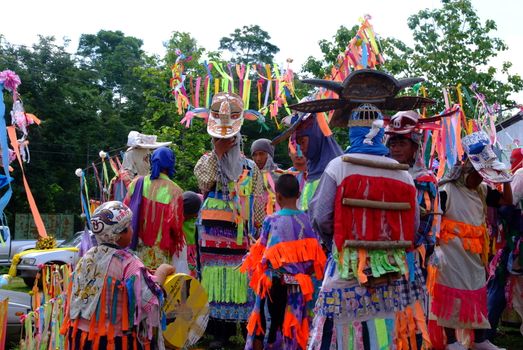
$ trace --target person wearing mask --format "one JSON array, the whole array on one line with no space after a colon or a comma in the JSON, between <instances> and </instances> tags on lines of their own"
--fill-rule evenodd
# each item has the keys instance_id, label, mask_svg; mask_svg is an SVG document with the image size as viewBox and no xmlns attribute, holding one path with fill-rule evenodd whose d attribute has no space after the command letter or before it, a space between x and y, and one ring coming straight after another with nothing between
<instances>
[{"instance_id":1,"label":"person wearing mask","mask_svg":"<svg viewBox=\"0 0 523 350\"><path fill-rule=\"evenodd\" d=\"M433 288L431 306L431 317L437 321L438 326L443 327L446 340L446 350L465 350L466 348L457 338L456 329L474 330L474 337L471 346L472 350L500 350L486 338L487 330L491 328L487 313L487 293L485 268L488 262L488 244L486 228L486 206L496 207L512 204L512 194L509 182L512 178L505 171L492 150L489 137L483 132L476 132L462 138L462 144L467 157L464 162L456 165L440 183L439 189L443 214L438 246L433 254L432 261L437 269L436 281ZM492 183L503 183L503 193L499 192L484 183L484 179Z\"/></svg>"},{"instance_id":2,"label":"person wearing mask","mask_svg":"<svg viewBox=\"0 0 523 350\"><path fill-rule=\"evenodd\" d=\"M241 264L243 256L247 253L249 242L254 240L265 216L263 197L263 178L258 166L244 156L241 151L241 137L240 130L243 122L244 112L242 99L236 94L223 92L214 95L208 117L207 131L212 138L212 151L203 155L195 165L194 172L201 192L205 198L200 213L198 242L201 266L201 283L208 293L210 308L209 332L215 339L210 348L220 348L227 345L230 337L236 333L236 323L246 321L254 303L254 294L249 290L247 275L236 268Z\"/></svg>"},{"instance_id":3,"label":"person wearing mask","mask_svg":"<svg viewBox=\"0 0 523 350\"><path fill-rule=\"evenodd\" d=\"M343 151L337 143L328 127L326 120L321 118L325 118L324 114L308 113L297 112L288 119L289 128L271 142L276 144L290 137L291 143L296 149L297 154L301 154L305 157L307 164L307 175L305 183L303 187L300 199L300 209L306 211L318 185L320 178L329 162L333 159L341 155ZM305 102L312 100L312 97L306 97L300 101Z\"/></svg>"},{"instance_id":4,"label":"person wearing mask","mask_svg":"<svg viewBox=\"0 0 523 350\"><path fill-rule=\"evenodd\" d=\"M414 181L417 191L417 200L420 214L418 230L416 236L415 244L420 250L423 262L427 262L434 249L441 211L439 204L440 200L436 178L432 172L426 168L422 157L423 151L422 144L422 131L424 127L424 120L420 118L419 114L414 111L401 111L392 116L386 129L386 133L388 137L387 145L390 151L390 157L402 164L408 165L408 170ZM421 267L426 277L426 265ZM433 118L426 118L426 120L434 121Z\"/></svg>"}]
</instances>

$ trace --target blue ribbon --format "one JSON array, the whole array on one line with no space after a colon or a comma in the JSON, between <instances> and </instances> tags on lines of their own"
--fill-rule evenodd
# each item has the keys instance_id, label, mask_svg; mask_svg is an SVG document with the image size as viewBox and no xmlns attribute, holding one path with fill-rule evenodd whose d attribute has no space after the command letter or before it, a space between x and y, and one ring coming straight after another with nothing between
<instances>
[{"instance_id":1,"label":"blue ribbon","mask_svg":"<svg viewBox=\"0 0 523 350\"><path fill-rule=\"evenodd\" d=\"M407 252L406 255L409 271L409 282L414 282L415 280L415 262L414 253L412 252Z\"/></svg>"},{"instance_id":2,"label":"blue ribbon","mask_svg":"<svg viewBox=\"0 0 523 350\"><path fill-rule=\"evenodd\" d=\"M3 83L0 83L0 146L2 150L2 164L6 177L10 179L9 172L9 157L8 153L7 132L7 128L4 116L5 116L5 104L3 98L3 90L4 86ZM0 222L5 226L4 211L11 198L12 194L12 188L9 180L7 190L4 194L0 199Z\"/></svg>"}]
</instances>

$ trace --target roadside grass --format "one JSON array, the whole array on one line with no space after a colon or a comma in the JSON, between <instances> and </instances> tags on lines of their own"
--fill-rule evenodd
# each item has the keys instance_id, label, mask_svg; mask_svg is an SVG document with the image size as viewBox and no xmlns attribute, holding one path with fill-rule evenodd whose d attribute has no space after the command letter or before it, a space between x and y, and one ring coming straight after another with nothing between
<instances>
[{"instance_id":1,"label":"roadside grass","mask_svg":"<svg viewBox=\"0 0 523 350\"><path fill-rule=\"evenodd\" d=\"M9 284L3 287L3 289L8 290L27 293L30 291L30 288L26 286L22 278L18 277L16 277L11 280Z\"/></svg>"}]
</instances>

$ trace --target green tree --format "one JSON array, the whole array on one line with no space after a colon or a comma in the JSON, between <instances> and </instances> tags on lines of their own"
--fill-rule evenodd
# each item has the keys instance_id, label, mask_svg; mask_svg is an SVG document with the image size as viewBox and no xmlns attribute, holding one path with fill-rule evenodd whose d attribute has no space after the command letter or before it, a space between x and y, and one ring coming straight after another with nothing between
<instances>
[{"instance_id":1,"label":"green tree","mask_svg":"<svg viewBox=\"0 0 523 350\"><path fill-rule=\"evenodd\" d=\"M20 77L22 82L19 89L26 111L35 114L43 120L40 127L34 125L29 127L29 137L31 156L31 162L24 165L26 175L36 201L42 213L79 213L78 180L73 173L76 168L86 166L87 150L89 144L104 147L106 128L102 127L97 117L98 89L94 86L91 73L79 68L78 63L71 54L67 53L64 47L56 44L53 37L40 37L39 42L31 47L15 46L2 42L0 46L0 63L2 70L6 68L14 70ZM11 214L29 212L19 167L14 163L14 195L7 209ZM103 148L95 148L91 155Z\"/></svg>"},{"instance_id":2,"label":"green tree","mask_svg":"<svg viewBox=\"0 0 523 350\"><path fill-rule=\"evenodd\" d=\"M142 40L126 35L120 31L114 31L100 30L96 35L90 34L82 34L79 41L77 55L82 58L81 63L83 68L97 72L99 81L101 102L99 106L102 114L114 115L116 111L118 117L124 120L124 123L133 126L139 124L144 110L143 87L136 74L135 69L144 65L144 51L140 48L143 44Z\"/></svg>"},{"instance_id":3,"label":"green tree","mask_svg":"<svg viewBox=\"0 0 523 350\"><path fill-rule=\"evenodd\" d=\"M511 62L504 62L501 68L492 65L492 59L497 56L499 52L507 50L507 46L503 40L492 35L497 28L496 23L492 20L481 21L470 0L442 0L442 7L434 9L425 9L409 17L408 24L413 33L414 47L408 58L408 71L425 76L427 80L426 85L429 90L429 96L441 101L441 88L449 86L453 87L460 83L467 88L475 82L490 103L498 102L504 105L514 105L509 97L510 93L521 91L523 87L523 81L519 75L509 73ZM440 111L443 106L440 102L437 107ZM496 78L496 74L502 76L501 80ZM472 116L470 108L467 115Z\"/></svg>"},{"instance_id":4,"label":"green tree","mask_svg":"<svg viewBox=\"0 0 523 350\"><path fill-rule=\"evenodd\" d=\"M194 166L201 155L210 149L210 139L207 134L204 121L196 118L190 128L186 128L180 122L183 116L178 114L177 108L172 97L169 82L171 75L170 67L176 62L180 52L192 59L184 63L186 73L195 76L205 76L207 70L200 62L204 57L205 51L189 33L175 31L165 44L167 51L164 59L149 57L147 66L139 70L140 78L146 86L144 93L146 104L143 122L143 131L158 135L160 140L173 142L172 148L174 149L177 158L175 180L184 190L197 190L197 184L193 172ZM188 90L189 77L185 84Z\"/></svg>"},{"instance_id":5,"label":"green tree","mask_svg":"<svg viewBox=\"0 0 523 350\"><path fill-rule=\"evenodd\" d=\"M280 51L278 47L270 43L271 36L257 24L235 29L233 33L231 33L229 37L222 37L220 40L220 44L219 49L229 51L233 54L232 62L239 62L248 64L253 63L272 63L275 54Z\"/></svg>"}]
</instances>

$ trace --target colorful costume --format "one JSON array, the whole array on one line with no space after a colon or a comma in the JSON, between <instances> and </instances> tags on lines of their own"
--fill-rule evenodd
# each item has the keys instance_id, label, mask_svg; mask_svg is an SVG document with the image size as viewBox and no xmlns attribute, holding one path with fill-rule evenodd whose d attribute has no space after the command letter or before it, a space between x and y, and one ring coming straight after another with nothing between
<instances>
[{"instance_id":1,"label":"colorful costume","mask_svg":"<svg viewBox=\"0 0 523 350\"><path fill-rule=\"evenodd\" d=\"M249 247L249 241L263 221L265 212L262 200L263 190L263 182L261 174L256 165L241 154L239 129L242 125L238 121L243 112L243 104L238 95L221 93L214 96L209 117L208 132L215 137L220 136L222 128L227 131L222 137L235 137L236 143L230 150L219 159L215 151L202 156L197 163L194 170L201 191L205 196L200 215L199 245L201 266L201 281L208 294L211 311L210 316L215 319L235 321L246 321L254 303L254 296L248 287L247 275L237 269ZM236 118L231 121L232 115Z\"/></svg>"},{"instance_id":2,"label":"colorful costume","mask_svg":"<svg viewBox=\"0 0 523 350\"><path fill-rule=\"evenodd\" d=\"M489 246L486 225L486 206L497 207L501 197L500 193L483 184L474 189L467 187L466 179L475 169L487 179L510 179L509 175L500 173L501 167L491 149L488 136L482 132L477 132L463 138L462 143L468 158L465 163L455 166L440 184L441 204L443 214L438 246L431 262L438 268L431 303L431 317L435 319L439 326L454 329L490 329L487 314L487 293L485 268L488 261ZM495 168L488 166L495 163ZM490 343L491 348L497 348Z\"/></svg>"},{"instance_id":3,"label":"colorful costume","mask_svg":"<svg viewBox=\"0 0 523 350\"><path fill-rule=\"evenodd\" d=\"M313 287L311 276L313 272L318 279L322 278L326 259L317 236L312 229L307 215L300 211L283 209L265 219L260 239L252 247L242 266L242 271L248 271L251 278L250 285L257 295L255 307L250 317L248 325L248 337L245 349L253 349L253 338L266 335L273 349L305 349L309 336L309 318L308 301L312 299ZM271 312L271 322L276 323L278 317L280 322L279 329L275 329L272 323L270 331L266 332L268 321L264 307L267 303L280 310L279 314Z\"/></svg>"},{"instance_id":4,"label":"colorful costume","mask_svg":"<svg viewBox=\"0 0 523 350\"><path fill-rule=\"evenodd\" d=\"M198 278L200 277L200 265L198 249L197 220L202 202L201 195L191 191L187 191L183 193L184 209L184 216L185 220L183 224L183 231L185 235L185 239L187 248L187 261L189 270L189 274L193 277Z\"/></svg>"},{"instance_id":5,"label":"colorful costume","mask_svg":"<svg viewBox=\"0 0 523 350\"><path fill-rule=\"evenodd\" d=\"M273 140L272 143L276 144L285 139L290 137L290 143L301 155L301 150L297 140L301 137L308 137L308 146L304 155L307 159L307 173L306 180L301 190L300 205L300 209L306 211L318 185L321 176L327 165L330 161L343 153L326 124L326 120L320 120L317 118L324 118L322 114L298 113L288 118L287 123L291 125L287 130ZM309 101L311 98L306 98L301 101Z\"/></svg>"},{"instance_id":6,"label":"colorful costume","mask_svg":"<svg viewBox=\"0 0 523 350\"><path fill-rule=\"evenodd\" d=\"M251 144L251 157L254 156L254 153L259 151L267 153L267 159L263 169L260 169L262 175L264 192L263 195L263 201L266 215L270 215L274 213L275 210L279 210L278 204L276 203L275 190L275 183L278 177L282 172L274 162L274 148L271 144L271 141L267 139L258 139Z\"/></svg>"},{"instance_id":7,"label":"colorful costume","mask_svg":"<svg viewBox=\"0 0 523 350\"><path fill-rule=\"evenodd\" d=\"M119 202L106 202L99 207L91 219L94 234L100 245L90 249L77 264L69 291L69 299L66 305L66 319L63 330L67 332L68 349L94 348L121 349L137 348L150 349L151 345L157 349L164 349L162 330L162 313L163 293L162 289L156 282L155 277L149 274L140 260L130 252L120 248L115 243L119 232L129 226L132 214L130 210ZM156 337L156 342L151 344Z\"/></svg>"},{"instance_id":8,"label":"colorful costume","mask_svg":"<svg viewBox=\"0 0 523 350\"><path fill-rule=\"evenodd\" d=\"M359 70L351 73L344 83L325 82L325 87L335 90L341 99L312 101L290 107L304 112L325 111L330 103L335 108L340 108L334 114L337 123L349 126L350 147L344 156L337 157L328 164L309 207L309 214L314 228L327 243L332 242L332 255L329 259L322 287L317 300L309 349L388 349L417 349L417 334L422 333L424 339L429 340L422 306L425 293L424 279L416 262L412 251L417 223L416 191L412 178L407 172L408 167L386 157L388 150L382 143L383 135L383 116L376 106L368 104L361 105L362 101L371 101L395 110L393 96L403 87L420 81L414 78L402 83L384 73L370 70ZM324 81L315 81L315 85L321 85Z\"/></svg>"},{"instance_id":9,"label":"colorful costume","mask_svg":"<svg viewBox=\"0 0 523 350\"><path fill-rule=\"evenodd\" d=\"M180 260L184 260L183 254L185 247L184 233L182 228L183 220L183 193L180 187L170 179L174 173L174 159L170 159L175 156L170 149L163 147L156 150L153 154L153 170L151 174L144 177L139 177L131 183L125 202L135 214L132 225L134 235L132 245L146 266L154 269L163 263L174 264ZM160 172L160 167L172 169L169 175ZM161 166L163 158L169 159L165 165Z\"/></svg>"},{"instance_id":10,"label":"colorful costume","mask_svg":"<svg viewBox=\"0 0 523 350\"><path fill-rule=\"evenodd\" d=\"M502 247L496 254L489 264L489 276L487 284L488 319L492 329L487 333L488 340L492 340L496 334L499 321L505 309L513 310L523 317L523 252L521 243L523 234L523 215L521 210L523 202L523 148L516 148L512 150L510 159L513 178L511 185L514 206L507 206L500 208L497 212L499 220L495 222L496 227L501 223L503 235ZM523 324L521 324L520 331L523 336Z\"/></svg>"},{"instance_id":11,"label":"colorful costume","mask_svg":"<svg viewBox=\"0 0 523 350\"><path fill-rule=\"evenodd\" d=\"M401 111L392 116L386 129L386 133L390 136L389 142L392 139L402 138L407 139L417 145L417 150L412 161L409 165L409 172L414 180L417 192L417 200L420 210L420 220L415 240L415 246L419 248L425 261L425 251L430 255L433 251L436 240L436 235L439 231L441 210L439 206L440 201L437 184L437 180L433 173L426 168L422 155L424 151L421 142L423 134L421 130L431 129L435 128L430 124L439 119L439 117L419 119L419 114L413 111Z\"/></svg>"}]
</instances>

